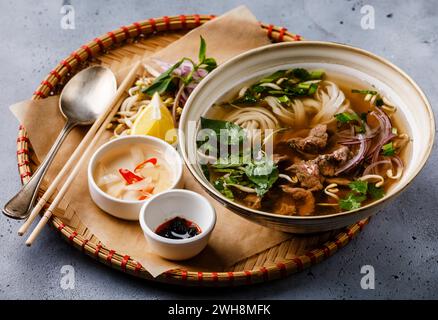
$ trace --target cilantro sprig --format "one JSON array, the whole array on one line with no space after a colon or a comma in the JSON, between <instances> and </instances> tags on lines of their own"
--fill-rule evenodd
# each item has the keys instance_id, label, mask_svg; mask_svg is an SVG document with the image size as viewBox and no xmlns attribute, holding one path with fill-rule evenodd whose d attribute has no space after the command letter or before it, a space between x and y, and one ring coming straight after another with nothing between
<instances>
[{"instance_id":1,"label":"cilantro sprig","mask_svg":"<svg viewBox=\"0 0 438 320\"><path fill-rule=\"evenodd\" d=\"M362 202L366 200L370 197L375 200L384 197L384 191L382 187L376 187L375 184L369 183L366 181L360 180L356 180L349 183L348 185L351 191L347 195L345 198L339 200L339 207L342 209L347 211L357 209L362 206Z\"/></svg>"},{"instance_id":2,"label":"cilantro sprig","mask_svg":"<svg viewBox=\"0 0 438 320\"><path fill-rule=\"evenodd\" d=\"M177 87L177 83L180 79L184 85L187 85L194 81L193 76L199 69L203 69L210 72L218 66L214 58L206 57L206 48L207 48L205 40L200 36L200 45L198 55L198 63L187 57L183 58L177 62L155 79L150 86L143 89L141 92L151 97L156 91L160 94L167 92L173 92ZM191 71L185 76L180 76L175 73L175 70L179 68L187 60L192 66Z\"/></svg>"}]
</instances>

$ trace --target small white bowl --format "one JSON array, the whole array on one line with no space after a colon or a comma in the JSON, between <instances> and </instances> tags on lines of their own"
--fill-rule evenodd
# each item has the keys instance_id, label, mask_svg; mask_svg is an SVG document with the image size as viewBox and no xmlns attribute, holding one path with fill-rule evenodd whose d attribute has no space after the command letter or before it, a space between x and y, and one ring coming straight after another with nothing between
<instances>
[{"instance_id":1,"label":"small white bowl","mask_svg":"<svg viewBox=\"0 0 438 320\"><path fill-rule=\"evenodd\" d=\"M149 201L149 199L143 200L127 200L119 199L108 194L101 190L95 182L93 174L99 161L110 152L124 148L129 152L129 147L135 145L142 145L148 147L155 147L163 152L163 156L168 163L172 173L173 181L169 189L182 188L184 184L183 179L183 162L178 152L168 143L160 139L150 136L133 135L119 138L110 141L104 144L94 153L89 162L88 169L88 184L91 197L97 206L106 212L118 218L135 221L138 220L139 213L141 208L144 203Z\"/></svg>"},{"instance_id":2,"label":"small white bowl","mask_svg":"<svg viewBox=\"0 0 438 320\"><path fill-rule=\"evenodd\" d=\"M206 246L216 222L216 215L215 210L208 200L204 197L193 191L176 189L163 192L152 197L145 203L141 209L139 219L141 227L150 248L153 252L162 257L171 260L185 260L193 257L202 251ZM201 233L191 238L178 240L166 238L154 233L159 226L176 217L184 218L198 225L201 229Z\"/></svg>"}]
</instances>

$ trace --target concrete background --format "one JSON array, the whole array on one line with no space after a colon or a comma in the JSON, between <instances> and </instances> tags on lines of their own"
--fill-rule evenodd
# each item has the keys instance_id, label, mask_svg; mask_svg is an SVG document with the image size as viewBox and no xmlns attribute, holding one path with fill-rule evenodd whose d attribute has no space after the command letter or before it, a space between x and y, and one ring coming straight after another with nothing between
<instances>
[{"instance_id":1,"label":"concrete background","mask_svg":"<svg viewBox=\"0 0 438 320\"><path fill-rule=\"evenodd\" d=\"M403 1L331 1L327 0L297 1L278 0L274 1L178 1L102 0L98 1L70 0L76 11L76 30L64 30L60 28L62 0L23 1L1 0L0 5L0 84L2 88L0 98L0 151L0 205L20 188L15 159L15 142L18 124L8 110L9 104L29 98L39 83L58 62L82 44L99 35L123 25L147 18L165 15L203 13L220 14L242 3L247 5L261 21L283 26L310 39L327 40L346 43L366 49L389 59L410 74L424 90L438 112L438 32L438 1L415 0ZM373 299L438 298L438 249L437 245L438 225L438 172L436 164L438 158L436 147L425 168L406 192L386 210L373 219L357 239L328 260L288 279L246 288L227 290L190 290L155 284L135 279L101 265L71 247L47 227L32 249L24 247L23 239L15 235L20 222L0 217L0 299L149 299L182 298L313 299ZM375 290L362 290L360 286L360 270L363 265L374 265L376 276ZM375 7L376 23L374 30L364 30L360 27L361 7L369 3ZM68 264L75 267L76 282L74 291L60 289L61 267Z\"/></svg>"}]
</instances>

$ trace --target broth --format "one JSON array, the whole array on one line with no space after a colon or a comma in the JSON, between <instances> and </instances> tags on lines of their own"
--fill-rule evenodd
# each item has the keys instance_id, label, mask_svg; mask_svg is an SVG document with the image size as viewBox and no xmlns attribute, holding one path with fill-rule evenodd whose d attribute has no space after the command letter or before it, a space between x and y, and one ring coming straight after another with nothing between
<instances>
[{"instance_id":1,"label":"broth","mask_svg":"<svg viewBox=\"0 0 438 320\"><path fill-rule=\"evenodd\" d=\"M206 165L203 170L209 177L210 182L225 196L253 209L285 215L325 215L359 208L372 202L386 193L400 179L404 165L408 160L410 146L408 132L404 131L403 118L392 103L371 86L357 79L341 74L331 72L316 80L312 79L287 86L281 86L282 81L295 81L295 68L288 74L269 83L264 79L247 88L242 88L234 98L233 103L226 102L214 106L207 112L208 118L222 120L241 126L245 131L248 138L252 129L275 125L272 137L274 160L273 170L279 175L269 188L260 191L262 184L248 172L257 164L244 164L238 169L234 166L220 166L216 163ZM290 92L298 92L300 96L280 96L290 88ZM342 99L342 102L332 114L326 111ZM307 94L297 90L298 87L309 88ZM247 98L248 90L253 96ZM321 145L310 145L312 141ZM316 82L318 89L312 89ZM256 112L267 113L260 116ZM270 90L265 94L267 85ZM276 77L268 76L268 80ZM362 158L357 156L363 152ZM353 162L357 158L358 163Z\"/></svg>"}]
</instances>

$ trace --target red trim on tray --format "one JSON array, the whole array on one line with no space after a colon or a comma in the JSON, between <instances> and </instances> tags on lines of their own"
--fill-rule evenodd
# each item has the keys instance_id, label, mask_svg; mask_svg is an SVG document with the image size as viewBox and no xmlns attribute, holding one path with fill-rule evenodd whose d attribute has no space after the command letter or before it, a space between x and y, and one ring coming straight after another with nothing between
<instances>
[{"instance_id":1,"label":"red trim on tray","mask_svg":"<svg viewBox=\"0 0 438 320\"><path fill-rule=\"evenodd\" d=\"M78 63L81 63L83 60L82 59L77 52L72 52L70 56L75 59L76 59Z\"/></svg>"},{"instance_id":2,"label":"red trim on tray","mask_svg":"<svg viewBox=\"0 0 438 320\"><path fill-rule=\"evenodd\" d=\"M198 281L202 282L203 280L203 272L199 271L197 274L197 277Z\"/></svg>"},{"instance_id":3,"label":"red trim on tray","mask_svg":"<svg viewBox=\"0 0 438 320\"><path fill-rule=\"evenodd\" d=\"M269 26L268 24L267 35L269 38L272 38L272 34L273 28L274 27L271 23Z\"/></svg>"},{"instance_id":4,"label":"red trim on tray","mask_svg":"<svg viewBox=\"0 0 438 320\"><path fill-rule=\"evenodd\" d=\"M278 40L279 42L283 42L285 33L287 30L286 28L282 27L279 32Z\"/></svg>"},{"instance_id":5,"label":"red trim on tray","mask_svg":"<svg viewBox=\"0 0 438 320\"><path fill-rule=\"evenodd\" d=\"M41 91L36 91L32 94L38 96L42 98L45 98L45 94Z\"/></svg>"},{"instance_id":6,"label":"red trim on tray","mask_svg":"<svg viewBox=\"0 0 438 320\"><path fill-rule=\"evenodd\" d=\"M17 155L24 154L29 154L29 150L27 149L21 149L17 151Z\"/></svg>"},{"instance_id":7,"label":"red trim on tray","mask_svg":"<svg viewBox=\"0 0 438 320\"><path fill-rule=\"evenodd\" d=\"M168 16L163 16L162 18L165 24L166 28L166 30L170 30L170 20Z\"/></svg>"},{"instance_id":8,"label":"red trim on tray","mask_svg":"<svg viewBox=\"0 0 438 320\"><path fill-rule=\"evenodd\" d=\"M341 243L340 239L336 239L334 242L338 249L342 248L342 241Z\"/></svg>"},{"instance_id":9,"label":"red trim on tray","mask_svg":"<svg viewBox=\"0 0 438 320\"><path fill-rule=\"evenodd\" d=\"M141 26L139 22L134 22L133 25L135 26L138 33L139 36L142 32L141 27Z\"/></svg>"},{"instance_id":10,"label":"red trim on tray","mask_svg":"<svg viewBox=\"0 0 438 320\"><path fill-rule=\"evenodd\" d=\"M123 272L126 272L126 267L128 260L129 262L130 256L128 255L124 255L122 260L121 263L121 268Z\"/></svg>"},{"instance_id":11,"label":"red trim on tray","mask_svg":"<svg viewBox=\"0 0 438 320\"><path fill-rule=\"evenodd\" d=\"M120 28L124 33L126 38L130 38L131 37L128 27L124 26L121 26Z\"/></svg>"},{"instance_id":12,"label":"red trim on tray","mask_svg":"<svg viewBox=\"0 0 438 320\"><path fill-rule=\"evenodd\" d=\"M23 142L29 142L29 139L28 138L24 136L19 136L21 137L18 137L16 141L18 142L16 143Z\"/></svg>"},{"instance_id":13,"label":"red trim on tray","mask_svg":"<svg viewBox=\"0 0 438 320\"><path fill-rule=\"evenodd\" d=\"M107 255L106 260L108 262L111 264L112 264L112 259L115 252L115 250L110 250Z\"/></svg>"},{"instance_id":14,"label":"red trim on tray","mask_svg":"<svg viewBox=\"0 0 438 320\"><path fill-rule=\"evenodd\" d=\"M325 258L328 258L330 255L330 248L328 246L324 245L322 248L323 253Z\"/></svg>"},{"instance_id":15,"label":"red trim on tray","mask_svg":"<svg viewBox=\"0 0 438 320\"><path fill-rule=\"evenodd\" d=\"M58 226L58 230L61 231L63 230L65 226L64 223L62 223Z\"/></svg>"},{"instance_id":16,"label":"red trim on tray","mask_svg":"<svg viewBox=\"0 0 438 320\"><path fill-rule=\"evenodd\" d=\"M102 244L100 243L98 243L95 250L94 254L97 258L99 255L99 251L101 250L102 246Z\"/></svg>"},{"instance_id":17,"label":"red trim on tray","mask_svg":"<svg viewBox=\"0 0 438 320\"><path fill-rule=\"evenodd\" d=\"M140 262L137 262L135 268L135 270L133 270L137 273L139 273L141 271L142 267L142 266Z\"/></svg>"},{"instance_id":18,"label":"red trim on tray","mask_svg":"<svg viewBox=\"0 0 438 320\"><path fill-rule=\"evenodd\" d=\"M25 172L20 174L21 179L23 179L27 177L30 177L32 175L31 172Z\"/></svg>"},{"instance_id":19,"label":"red trim on tray","mask_svg":"<svg viewBox=\"0 0 438 320\"><path fill-rule=\"evenodd\" d=\"M181 24L184 29L187 27L186 18L186 16L184 15L180 15L179 17Z\"/></svg>"},{"instance_id":20,"label":"red trim on tray","mask_svg":"<svg viewBox=\"0 0 438 320\"><path fill-rule=\"evenodd\" d=\"M201 25L200 20L200 16L199 14L195 14L194 17L195 22L195 26L199 26Z\"/></svg>"},{"instance_id":21,"label":"red trim on tray","mask_svg":"<svg viewBox=\"0 0 438 320\"><path fill-rule=\"evenodd\" d=\"M156 32L157 30L156 26L156 22L154 18L150 18L149 21L149 22L151 26L151 30L152 32Z\"/></svg>"},{"instance_id":22,"label":"red trim on tray","mask_svg":"<svg viewBox=\"0 0 438 320\"><path fill-rule=\"evenodd\" d=\"M362 230L366 223L362 220L358 222L357 225L358 225L360 230L362 231Z\"/></svg>"},{"instance_id":23,"label":"red trim on tray","mask_svg":"<svg viewBox=\"0 0 438 320\"><path fill-rule=\"evenodd\" d=\"M292 259L296 265L298 270L301 270L299 271L303 270L303 264L302 260L298 257L296 257Z\"/></svg>"},{"instance_id":24,"label":"red trim on tray","mask_svg":"<svg viewBox=\"0 0 438 320\"><path fill-rule=\"evenodd\" d=\"M312 265L316 264L316 257L313 252L310 251L306 253L306 256L309 257L310 260Z\"/></svg>"},{"instance_id":25,"label":"red trim on tray","mask_svg":"<svg viewBox=\"0 0 438 320\"><path fill-rule=\"evenodd\" d=\"M348 229L346 233L350 241L353 239L354 235L351 229Z\"/></svg>"},{"instance_id":26,"label":"red trim on tray","mask_svg":"<svg viewBox=\"0 0 438 320\"><path fill-rule=\"evenodd\" d=\"M267 281L269 278L268 269L267 271L266 267L262 267L261 269L260 267L260 272L261 270L262 274L264 281Z\"/></svg>"},{"instance_id":27,"label":"red trim on tray","mask_svg":"<svg viewBox=\"0 0 438 320\"><path fill-rule=\"evenodd\" d=\"M302 36L297 34L296 33L293 37L294 40L297 41L301 41L302 40Z\"/></svg>"},{"instance_id":28,"label":"red trim on tray","mask_svg":"<svg viewBox=\"0 0 438 320\"><path fill-rule=\"evenodd\" d=\"M281 277L284 278L288 275L287 274L286 265L284 263L280 262L276 264L276 265L280 272Z\"/></svg>"},{"instance_id":29,"label":"red trim on tray","mask_svg":"<svg viewBox=\"0 0 438 320\"><path fill-rule=\"evenodd\" d=\"M111 39L113 43L117 43L117 38L115 34L111 31L110 31L108 32L107 33L107 34Z\"/></svg>"},{"instance_id":30,"label":"red trim on tray","mask_svg":"<svg viewBox=\"0 0 438 320\"><path fill-rule=\"evenodd\" d=\"M61 76L56 70L53 70L49 73L52 75L56 78L57 78L58 81L61 81L62 77Z\"/></svg>"},{"instance_id":31,"label":"red trim on tray","mask_svg":"<svg viewBox=\"0 0 438 320\"><path fill-rule=\"evenodd\" d=\"M82 248L83 253L85 251L85 247L89 240L88 239L84 239L81 246Z\"/></svg>"},{"instance_id":32,"label":"red trim on tray","mask_svg":"<svg viewBox=\"0 0 438 320\"><path fill-rule=\"evenodd\" d=\"M184 281L188 280L187 279L187 274L188 274L187 270L181 270L181 279Z\"/></svg>"},{"instance_id":33,"label":"red trim on tray","mask_svg":"<svg viewBox=\"0 0 438 320\"><path fill-rule=\"evenodd\" d=\"M216 272L212 272L212 278L214 282L217 282L218 280L218 273Z\"/></svg>"},{"instance_id":34,"label":"red trim on tray","mask_svg":"<svg viewBox=\"0 0 438 320\"><path fill-rule=\"evenodd\" d=\"M68 72L71 72L73 68L72 67L69 62L65 61L67 60L62 60L61 63L63 66L67 68Z\"/></svg>"},{"instance_id":35,"label":"red trim on tray","mask_svg":"<svg viewBox=\"0 0 438 320\"><path fill-rule=\"evenodd\" d=\"M81 48L85 50L87 53L90 58L93 54L92 53L92 51L88 45L82 45Z\"/></svg>"},{"instance_id":36,"label":"red trim on tray","mask_svg":"<svg viewBox=\"0 0 438 320\"><path fill-rule=\"evenodd\" d=\"M252 272L249 270L244 270L244 272L246 276L246 281L248 284L252 283Z\"/></svg>"},{"instance_id":37,"label":"red trim on tray","mask_svg":"<svg viewBox=\"0 0 438 320\"><path fill-rule=\"evenodd\" d=\"M25 160L25 161L18 163L18 167L22 167L23 166L31 164L30 163L30 161Z\"/></svg>"},{"instance_id":38,"label":"red trim on tray","mask_svg":"<svg viewBox=\"0 0 438 320\"><path fill-rule=\"evenodd\" d=\"M41 83L42 85L46 86L51 90L49 91L53 91L54 87L53 86L49 81L45 80L44 79Z\"/></svg>"},{"instance_id":39,"label":"red trim on tray","mask_svg":"<svg viewBox=\"0 0 438 320\"><path fill-rule=\"evenodd\" d=\"M103 42L100 38L95 38L93 41L97 42L96 43L99 47L101 51L105 51L105 46Z\"/></svg>"},{"instance_id":40,"label":"red trim on tray","mask_svg":"<svg viewBox=\"0 0 438 320\"><path fill-rule=\"evenodd\" d=\"M232 272L227 272L228 280L232 282L233 280L234 282L234 273Z\"/></svg>"},{"instance_id":41,"label":"red trim on tray","mask_svg":"<svg viewBox=\"0 0 438 320\"><path fill-rule=\"evenodd\" d=\"M69 241L72 242L73 242L74 238L79 234L75 231L69 236Z\"/></svg>"}]
</instances>

